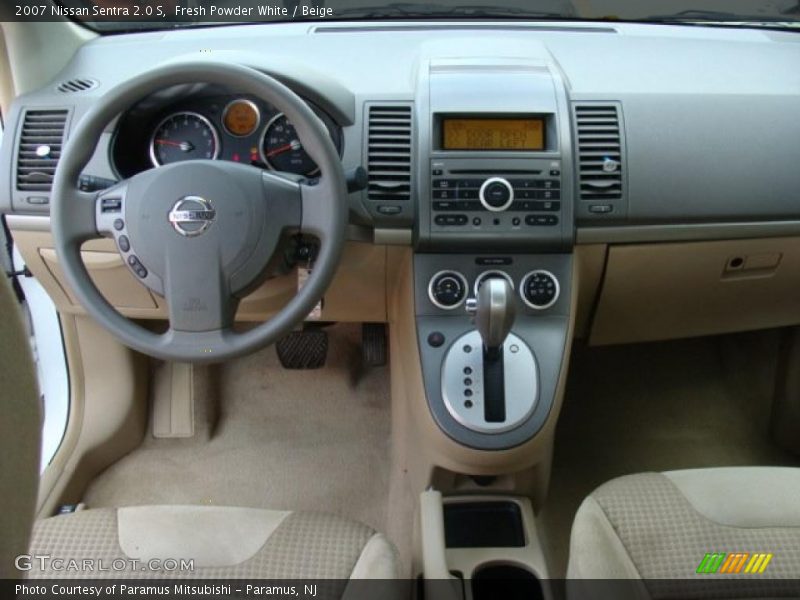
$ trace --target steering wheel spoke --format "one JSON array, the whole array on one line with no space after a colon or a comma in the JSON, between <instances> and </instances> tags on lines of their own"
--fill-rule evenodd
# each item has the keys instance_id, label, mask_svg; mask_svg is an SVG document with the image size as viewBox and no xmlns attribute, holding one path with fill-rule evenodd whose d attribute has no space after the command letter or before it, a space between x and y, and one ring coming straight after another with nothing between
<instances>
[{"instance_id":1,"label":"steering wheel spoke","mask_svg":"<svg viewBox=\"0 0 800 600\"><path fill-rule=\"evenodd\" d=\"M268 224L273 231L278 234L284 230L300 230L302 218L302 190L305 186L301 177L265 171L261 173L265 207L266 207Z\"/></svg>"},{"instance_id":2,"label":"steering wheel spoke","mask_svg":"<svg viewBox=\"0 0 800 600\"><path fill-rule=\"evenodd\" d=\"M84 242L92 239L96 239L103 236L98 229L96 215L97 200L98 194L94 192L86 192L75 189L66 190L64 201L68 204L69 208L60 225L61 232L64 237L64 241L76 249Z\"/></svg>"}]
</instances>

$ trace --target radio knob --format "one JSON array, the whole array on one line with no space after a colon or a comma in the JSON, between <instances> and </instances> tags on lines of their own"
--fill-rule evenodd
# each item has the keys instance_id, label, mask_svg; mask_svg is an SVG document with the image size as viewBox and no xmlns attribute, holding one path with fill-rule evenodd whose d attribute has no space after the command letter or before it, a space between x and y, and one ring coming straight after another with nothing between
<instances>
[{"instance_id":1,"label":"radio knob","mask_svg":"<svg viewBox=\"0 0 800 600\"><path fill-rule=\"evenodd\" d=\"M514 200L514 194L512 186L506 179L499 177L493 177L486 180L482 185L479 192L479 199L482 205L488 210L494 212L501 212L509 208Z\"/></svg>"}]
</instances>

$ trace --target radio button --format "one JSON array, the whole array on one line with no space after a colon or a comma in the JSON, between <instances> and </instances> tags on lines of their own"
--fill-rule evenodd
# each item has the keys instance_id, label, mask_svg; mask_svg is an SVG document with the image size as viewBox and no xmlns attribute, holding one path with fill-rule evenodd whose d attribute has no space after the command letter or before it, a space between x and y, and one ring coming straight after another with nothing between
<instances>
[{"instance_id":1,"label":"radio button","mask_svg":"<svg viewBox=\"0 0 800 600\"><path fill-rule=\"evenodd\" d=\"M512 179L508 181L511 183L515 190L520 189L527 189L536 187L535 180L523 179Z\"/></svg>"},{"instance_id":2,"label":"radio button","mask_svg":"<svg viewBox=\"0 0 800 600\"><path fill-rule=\"evenodd\" d=\"M478 211L483 209L479 201L465 201L461 200L456 203L459 210L472 211Z\"/></svg>"},{"instance_id":3,"label":"radio button","mask_svg":"<svg viewBox=\"0 0 800 600\"><path fill-rule=\"evenodd\" d=\"M538 193L532 189L524 189L518 190L515 194L517 198L525 200L535 199Z\"/></svg>"},{"instance_id":4,"label":"radio button","mask_svg":"<svg viewBox=\"0 0 800 600\"><path fill-rule=\"evenodd\" d=\"M525 223L530 226L553 226L558 224L558 217L554 215L527 215L525 218Z\"/></svg>"},{"instance_id":5,"label":"radio button","mask_svg":"<svg viewBox=\"0 0 800 600\"><path fill-rule=\"evenodd\" d=\"M449 214L445 215L437 215L434 220L435 224L441 226L462 226L467 224L468 220L467 216L462 214L457 214L455 215Z\"/></svg>"},{"instance_id":6,"label":"radio button","mask_svg":"<svg viewBox=\"0 0 800 600\"><path fill-rule=\"evenodd\" d=\"M454 186L453 181L446 179L438 179L433 181L433 189L448 189Z\"/></svg>"},{"instance_id":7,"label":"radio button","mask_svg":"<svg viewBox=\"0 0 800 600\"><path fill-rule=\"evenodd\" d=\"M477 200L479 196L478 189L467 189L459 188L457 191L457 198L462 199Z\"/></svg>"},{"instance_id":8,"label":"radio button","mask_svg":"<svg viewBox=\"0 0 800 600\"><path fill-rule=\"evenodd\" d=\"M457 209L457 203L454 201L433 201L433 209L435 210L444 211L453 210Z\"/></svg>"},{"instance_id":9,"label":"radio button","mask_svg":"<svg viewBox=\"0 0 800 600\"><path fill-rule=\"evenodd\" d=\"M433 199L456 199L456 192L453 190L433 190Z\"/></svg>"},{"instance_id":10,"label":"radio button","mask_svg":"<svg viewBox=\"0 0 800 600\"><path fill-rule=\"evenodd\" d=\"M473 188L477 190L482 184L482 179L458 179L455 183L458 188Z\"/></svg>"}]
</instances>

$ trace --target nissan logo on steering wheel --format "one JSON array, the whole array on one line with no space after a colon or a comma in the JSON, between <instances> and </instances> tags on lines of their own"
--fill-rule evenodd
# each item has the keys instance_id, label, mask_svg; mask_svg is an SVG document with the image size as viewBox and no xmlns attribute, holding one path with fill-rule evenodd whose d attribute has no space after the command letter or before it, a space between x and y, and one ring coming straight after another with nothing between
<instances>
[{"instance_id":1,"label":"nissan logo on steering wheel","mask_svg":"<svg viewBox=\"0 0 800 600\"><path fill-rule=\"evenodd\" d=\"M194 237L199 235L206 231L212 223L216 216L216 212L209 201L199 196L186 196L175 203L168 216L169 221L173 227L180 235L188 237Z\"/></svg>"}]
</instances>

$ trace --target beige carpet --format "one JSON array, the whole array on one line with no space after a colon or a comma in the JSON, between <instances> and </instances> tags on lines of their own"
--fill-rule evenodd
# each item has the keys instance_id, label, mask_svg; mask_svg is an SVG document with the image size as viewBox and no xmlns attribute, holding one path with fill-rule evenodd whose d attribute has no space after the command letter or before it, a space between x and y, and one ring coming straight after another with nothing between
<instances>
[{"instance_id":1,"label":"beige carpet","mask_svg":"<svg viewBox=\"0 0 800 600\"><path fill-rule=\"evenodd\" d=\"M616 476L638 472L727 465L800 465L798 458L781 450L770 441L768 430L779 334L772 331L657 343L585 349L576 343L562 413L558 426L550 494L538 519L553 576L563 576L566 568L569 533L574 513L583 498L600 484Z\"/></svg>"},{"instance_id":2,"label":"beige carpet","mask_svg":"<svg viewBox=\"0 0 800 600\"><path fill-rule=\"evenodd\" d=\"M118 506L141 504L202 504L326 511L352 518L385 532L389 516L390 412L388 368L376 368L360 373L360 325L340 325L328 328L330 343L327 367L317 370L292 371L281 368L273 347L224 365L195 371L197 435L190 439L156 439L148 435L140 447L98 476L83 497L89 507ZM395 524L394 530L404 530L403 524Z\"/></svg>"}]
</instances>

